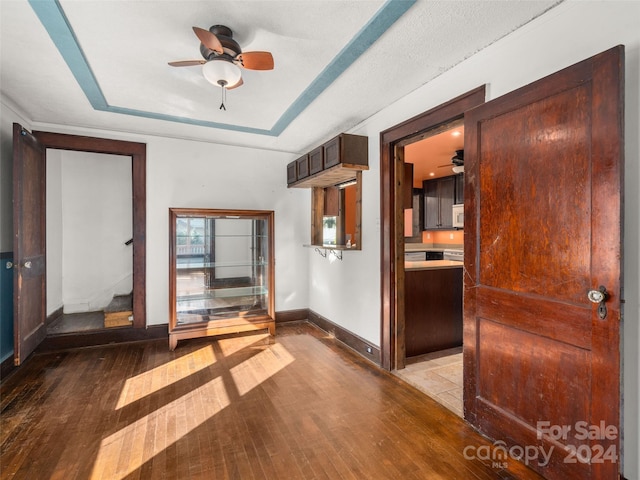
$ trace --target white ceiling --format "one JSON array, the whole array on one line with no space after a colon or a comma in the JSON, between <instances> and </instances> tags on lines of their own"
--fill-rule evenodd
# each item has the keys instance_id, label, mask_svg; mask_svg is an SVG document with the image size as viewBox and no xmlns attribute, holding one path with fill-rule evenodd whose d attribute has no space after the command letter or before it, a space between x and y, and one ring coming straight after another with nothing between
<instances>
[{"instance_id":1,"label":"white ceiling","mask_svg":"<svg viewBox=\"0 0 640 480\"><path fill-rule=\"evenodd\" d=\"M40 129L60 125L174 137L300 153L354 126L483 48L516 29L557 4L559 0L463 0L459 1L403 0L269 0L195 1L173 0L0 0L1 69L0 90L6 102L13 105ZM167 65L168 61L202 59L192 25L208 29L214 23L229 26L244 51L267 50L274 54L274 71L243 71L244 85L227 93L226 111L220 110L220 89L204 80L200 67L173 68Z\"/></svg>"}]
</instances>

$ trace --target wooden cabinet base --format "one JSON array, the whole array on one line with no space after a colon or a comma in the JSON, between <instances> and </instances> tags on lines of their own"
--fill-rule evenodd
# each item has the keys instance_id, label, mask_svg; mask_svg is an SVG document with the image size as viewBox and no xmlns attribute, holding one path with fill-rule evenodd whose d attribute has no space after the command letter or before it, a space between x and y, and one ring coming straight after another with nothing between
<instances>
[{"instance_id":1,"label":"wooden cabinet base","mask_svg":"<svg viewBox=\"0 0 640 480\"><path fill-rule=\"evenodd\" d=\"M236 318L225 326L224 321L213 321L205 325L201 323L195 324L192 329L187 326L174 330L169 333L169 347L172 352L175 349L179 340L198 338L205 336L215 336L255 331L262 331L266 329L271 336L275 336L275 320L271 319L250 320L239 322Z\"/></svg>"},{"instance_id":2,"label":"wooden cabinet base","mask_svg":"<svg viewBox=\"0 0 640 480\"><path fill-rule=\"evenodd\" d=\"M406 356L410 357L455 347L462 345L462 291L463 287L462 268L409 271L405 272L405 340Z\"/></svg>"}]
</instances>

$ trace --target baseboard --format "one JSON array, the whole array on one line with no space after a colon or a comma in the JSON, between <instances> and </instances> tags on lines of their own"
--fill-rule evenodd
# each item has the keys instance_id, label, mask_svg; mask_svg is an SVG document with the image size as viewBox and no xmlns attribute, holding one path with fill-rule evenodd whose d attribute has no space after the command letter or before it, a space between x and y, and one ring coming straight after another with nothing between
<instances>
[{"instance_id":1,"label":"baseboard","mask_svg":"<svg viewBox=\"0 0 640 480\"><path fill-rule=\"evenodd\" d=\"M57 319L63 315L64 311L63 312L63 307L60 307L49 315L47 317L45 321L45 325L49 325Z\"/></svg>"},{"instance_id":2,"label":"baseboard","mask_svg":"<svg viewBox=\"0 0 640 480\"><path fill-rule=\"evenodd\" d=\"M309 309L308 321L335 337L338 340L367 359L379 366L381 357L379 348L352 332L345 329L313 311Z\"/></svg>"},{"instance_id":3,"label":"baseboard","mask_svg":"<svg viewBox=\"0 0 640 480\"><path fill-rule=\"evenodd\" d=\"M291 310L276 312L275 317L276 324L278 324L296 321L306 321L309 315L309 311L308 307L303 309L299 309Z\"/></svg>"},{"instance_id":4,"label":"baseboard","mask_svg":"<svg viewBox=\"0 0 640 480\"><path fill-rule=\"evenodd\" d=\"M133 342L162 339L166 339L168 344L168 324L162 325L154 325L147 328L115 327L103 330L77 333L51 336L46 337L44 341L37 347L37 352L44 352L94 346L106 345L116 343Z\"/></svg>"}]
</instances>

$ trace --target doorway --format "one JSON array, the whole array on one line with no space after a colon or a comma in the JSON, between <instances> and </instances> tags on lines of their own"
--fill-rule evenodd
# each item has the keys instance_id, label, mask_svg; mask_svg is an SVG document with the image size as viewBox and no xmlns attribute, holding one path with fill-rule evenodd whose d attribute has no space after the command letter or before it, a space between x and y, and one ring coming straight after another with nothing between
<instances>
[{"instance_id":1,"label":"doorway","mask_svg":"<svg viewBox=\"0 0 640 480\"><path fill-rule=\"evenodd\" d=\"M405 248L403 199L406 191L405 170L405 150L406 146L448 130L462 121L465 111L483 103L485 98L485 86L481 86L444 104L381 133L381 191L382 229L383 233L381 240L382 262L381 295L383 299L381 325L381 366L388 370L400 370L405 368L407 355L405 337L405 275L404 260Z\"/></svg>"},{"instance_id":2,"label":"doorway","mask_svg":"<svg viewBox=\"0 0 640 480\"><path fill-rule=\"evenodd\" d=\"M395 150L404 149L396 158L404 160L405 176L405 200L402 205L404 216L396 215L396 219L404 219L404 225L396 224L396 232L403 232L405 279L404 283L405 355L405 368L394 370L395 374L459 416L463 417L462 300L462 281L464 231L462 225L453 222L454 205L462 206L464 199L463 161L464 157L464 129L463 118L423 133L418 138L400 142Z\"/></svg>"},{"instance_id":3,"label":"doorway","mask_svg":"<svg viewBox=\"0 0 640 480\"><path fill-rule=\"evenodd\" d=\"M46 153L46 171L47 268L46 272L47 296L47 336L93 331L108 328L131 326L133 317L132 304L133 297L132 244L132 174L130 156L48 149Z\"/></svg>"},{"instance_id":4,"label":"doorway","mask_svg":"<svg viewBox=\"0 0 640 480\"><path fill-rule=\"evenodd\" d=\"M55 149L84 152L102 153L127 156L131 158L132 198L133 299L133 328L111 333L106 336L85 336L81 339L74 335L64 336L64 342L57 342L57 347L79 346L137 339L148 336L144 330L146 323L145 277L146 273L146 144L46 132L30 132L14 123L14 230L21 233L14 238L15 271L14 278L14 365L19 365L44 340L46 331L46 284L45 277L46 249L44 240L46 228L44 210L45 212L46 149Z\"/></svg>"}]
</instances>

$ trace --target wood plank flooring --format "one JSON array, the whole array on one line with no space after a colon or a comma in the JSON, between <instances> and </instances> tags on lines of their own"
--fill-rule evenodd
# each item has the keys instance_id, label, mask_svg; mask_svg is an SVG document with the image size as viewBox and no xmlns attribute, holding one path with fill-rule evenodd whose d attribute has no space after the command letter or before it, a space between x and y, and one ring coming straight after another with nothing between
<instances>
[{"instance_id":1,"label":"wood plank flooring","mask_svg":"<svg viewBox=\"0 0 640 480\"><path fill-rule=\"evenodd\" d=\"M403 381L369 363L306 322L279 326L275 342L262 334L215 340L211 338L183 341L171 353L165 340L34 355L1 385L0 474L2 479L381 479L534 479L541 478L516 460L508 460L506 469L464 454L491 443L473 431L463 420Z\"/></svg>"}]
</instances>

